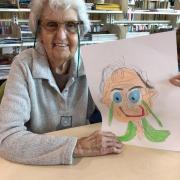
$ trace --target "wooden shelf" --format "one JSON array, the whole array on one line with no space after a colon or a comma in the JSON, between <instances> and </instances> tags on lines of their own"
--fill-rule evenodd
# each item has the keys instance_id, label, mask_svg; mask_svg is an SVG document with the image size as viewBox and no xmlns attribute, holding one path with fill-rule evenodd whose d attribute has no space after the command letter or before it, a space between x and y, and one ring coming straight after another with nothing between
<instances>
[{"instance_id":1,"label":"wooden shelf","mask_svg":"<svg viewBox=\"0 0 180 180\"><path fill-rule=\"evenodd\" d=\"M88 10L87 12L90 14L121 14L124 12L120 11L115 11L101 10ZM30 12L30 9L28 8L18 8L20 9L16 8L18 9L14 8L9 8L11 9L7 8L0 8L0 12Z\"/></svg>"},{"instance_id":2,"label":"wooden shelf","mask_svg":"<svg viewBox=\"0 0 180 180\"><path fill-rule=\"evenodd\" d=\"M86 45L95 44L107 42L114 41L116 40L107 40L105 41L81 41L80 45L81 44L82 45Z\"/></svg>"},{"instance_id":3,"label":"wooden shelf","mask_svg":"<svg viewBox=\"0 0 180 180\"><path fill-rule=\"evenodd\" d=\"M0 44L0 48L17 47L21 47L25 46L23 47L30 46L34 46L34 42L21 42L23 43L19 43L5 44ZM106 41L81 41L80 43L81 45L92 44L102 43L105 42L111 41L113 40L108 40Z\"/></svg>"},{"instance_id":4,"label":"wooden shelf","mask_svg":"<svg viewBox=\"0 0 180 180\"><path fill-rule=\"evenodd\" d=\"M119 21L114 21L113 24L169 24L172 22L169 20L131 20L133 21L127 20L121 20Z\"/></svg>"},{"instance_id":5,"label":"wooden shelf","mask_svg":"<svg viewBox=\"0 0 180 180\"><path fill-rule=\"evenodd\" d=\"M0 8L0 12L30 12L30 9L28 8Z\"/></svg>"},{"instance_id":6,"label":"wooden shelf","mask_svg":"<svg viewBox=\"0 0 180 180\"><path fill-rule=\"evenodd\" d=\"M133 11L128 11L129 15L130 13L133 14L148 14L157 15L155 14L160 15L173 15L180 16L180 10L175 10L171 12L169 11L163 11L165 10L161 11L156 11L142 10L137 10Z\"/></svg>"},{"instance_id":7,"label":"wooden shelf","mask_svg":"<svg viewBox=\"0 0 180 180\"><path fill-rule=\"evenodd\" d=\"M15 43L9 44L11 43L7 44L0 44L0 48L4 48L13 47L23 47L30 46L34 46L34 42L23 42L21 43Z\"/></svg>"},{"instance_id":8,"label":"wooden shelf","mask_svg":"<svg viewBox=\"0 0 180 180\"><path fill-rule=\"evenodd\" d=\"M87 12L90 14L123 14L123 11L115 11L101 10L88 10Z\"/></svg>"},{"instance_id":9,"label":"wooden shelf","mask_svg":"<svg viewBox=\"0 0 180 180\"><path fill-rule=\"evenodd\" d=\"M161 11L156 11L140 10L136 10L134 11L128 11L128 13L137 14L156 14L171 15L175 15L179 16L180 14L180 10L164 11L165 10ZM123 11L116 11L100 10L88 10L87 12L90 14L123 14ZM0 8L0 12L30 12L30 9L26 8L18 8L20 9L16 8L18 9L14 8L11 9L7 8Z\"/></svg>"}]
</instances>

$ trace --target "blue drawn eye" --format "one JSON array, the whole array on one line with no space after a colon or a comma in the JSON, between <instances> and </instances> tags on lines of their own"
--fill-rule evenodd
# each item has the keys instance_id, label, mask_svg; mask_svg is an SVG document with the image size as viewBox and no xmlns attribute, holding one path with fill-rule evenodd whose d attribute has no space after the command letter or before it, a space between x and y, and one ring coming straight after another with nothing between
<instances>
[{"instance_id":1,"label":"blue drawn eye","mask_svg":"<svg viewBox=\"0 0 180 180\"><path fill-rule=\"evenodd\" d=\"M135 89L133 90L128 94L128 98L130 102L134 103L138 103L141 98L140 90L139 89Z\"/></svg>"},{"instance_id":2,"label":"blue drawn eye","mask_svg":"<svg viewBox=\"0 0 180 180\"><path fill-rule=\"evenodd\" d=\"M113 102L118 103L120 103L122 100L122 96L120 92L121 91L114 91L112 95L113 101Z\"/></svg>"}]
</instances>

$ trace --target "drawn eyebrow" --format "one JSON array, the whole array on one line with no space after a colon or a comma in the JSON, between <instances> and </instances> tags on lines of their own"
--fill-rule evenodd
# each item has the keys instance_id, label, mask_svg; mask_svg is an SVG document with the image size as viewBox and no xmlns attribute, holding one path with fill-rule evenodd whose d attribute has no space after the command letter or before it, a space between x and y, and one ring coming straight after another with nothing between
<instances>
[{"instance_id":1,"label":"drawn eyebrow","mask_svg":"<svg viewBox=\"0 0 180 180\"><path fill-rule=\"evenodd\" d=\"M132 89L139 88L144 88L141 86L135 86L131 88L127 91L131 91Z\"/></svg>"},{"instance_id":2,"label":"drawn eyebrow","mask_svg":"<svg viewBox=\"0 0 180 180\"><path fill-rule=\"evenodd\" d=\"M123 90L123 88L115 88L111 89L111 91L116 90Z\"/></svg>"}]
</instances>

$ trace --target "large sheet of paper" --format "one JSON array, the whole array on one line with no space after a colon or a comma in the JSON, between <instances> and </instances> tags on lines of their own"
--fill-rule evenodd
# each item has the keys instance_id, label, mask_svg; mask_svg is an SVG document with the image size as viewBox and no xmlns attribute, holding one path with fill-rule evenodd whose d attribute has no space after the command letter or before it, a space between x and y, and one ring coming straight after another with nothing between
<instances>
[{"instance_id":1,"label":"large sheet of paper","mask_svg":"<svg viewBox=\"0 0 180 180\"><path fill-rule=\"evenodd\" d=\"M177 57L176 36L174 31L161 33L132 39L122 40L93 45L83 46L81 50L89 86L94 101L101 112L103 120L102 125L102 131L113 131L118 137L118 139L124 143L140 146L167 150L180 151L180 87L176 87L169 83L168 79L178 73Z\"/></svg>"}]
</instances>

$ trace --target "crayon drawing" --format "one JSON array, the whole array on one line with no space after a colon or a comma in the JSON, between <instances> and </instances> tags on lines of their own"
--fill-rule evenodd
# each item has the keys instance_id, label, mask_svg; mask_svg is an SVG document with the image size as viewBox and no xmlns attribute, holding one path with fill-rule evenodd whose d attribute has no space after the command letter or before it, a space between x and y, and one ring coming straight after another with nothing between
<instances>
[{"instance_id":1,"label":"crayon drawing","mask_svg":"<svg viewBox=\"0 0 180 180\"><path fill-rule=\"evenodd\" d=\"M103 70L102 76L102 80L100 85L100 89L102 94L102 98L101 102L107 106L109 110L108 113L108 121L110 127L113 120L117 120L122 122L127 123L127 128L126 132L122 135L118 136L118 140L123 141L129 141L133 139L137 135L141 139L144 135L150 142L162 142L166 140L171 133L167 130L162 129L163 124L159 117L153 112L153 98L156 94L156 91L143 76L134 69L125 67L113 69L112 66L109 66ZM161 129L155 129L148 121L147 117L148 115L152 116Z\"/></svg>"},{"instance_id":2,"label":"crayon drawing","mask_svg":"<svg viewBox=\"0 0 180 180\"><path fill-rule=\"evenodd\" d=\"M173 85L168 80L173 76L178 74L177 48L176 45L176 33L171 31L167 32L154 34L147 36L129 39L124 39L105 43L82 46L81 53L90 92L94 102L101 113L102 121L101 131L109 131L115 134L118 140L123 142L125 144L151 148L176 151L180 151L180 129L180 112L179 108L180 102L180 88Z\"/></svg>"}]
</instances>

